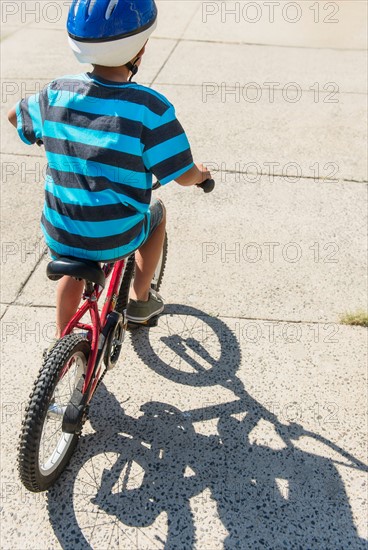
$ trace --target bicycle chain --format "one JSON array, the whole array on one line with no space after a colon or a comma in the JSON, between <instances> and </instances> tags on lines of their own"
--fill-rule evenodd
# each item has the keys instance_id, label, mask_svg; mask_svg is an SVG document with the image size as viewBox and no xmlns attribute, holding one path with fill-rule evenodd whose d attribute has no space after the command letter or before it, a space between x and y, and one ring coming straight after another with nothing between
<instances>
[{"instance_id":1,"label":"bicycle chain","mask_svg":"<svg viewBox=\"0 0 368 550\"><path fill-rule=\"evenodd\" d=\"M108 370L106 367L100 378L99 379L98 384L97 382L96 388L94 393L96 392L99 386L106 374Z\"/></svg>"}]
</instances>

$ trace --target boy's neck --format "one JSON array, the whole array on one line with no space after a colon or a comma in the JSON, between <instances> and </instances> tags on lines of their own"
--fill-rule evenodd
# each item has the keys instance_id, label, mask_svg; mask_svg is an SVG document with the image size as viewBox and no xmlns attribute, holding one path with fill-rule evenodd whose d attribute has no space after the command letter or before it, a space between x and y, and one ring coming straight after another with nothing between
<instances>
[{"instance_id":1,"label":"boy's neck","mask_svg":"<svg viewBox=\"0 0 368 550\"><path fill-rule=\"evenodd\" d=\"M114 67L109 67L97 65L94 65L91 74L96 77L100 76L102 78L106 80L117 82L127 82L130 74L129 70L126 66Z\"/></svg>"}]
</instances>

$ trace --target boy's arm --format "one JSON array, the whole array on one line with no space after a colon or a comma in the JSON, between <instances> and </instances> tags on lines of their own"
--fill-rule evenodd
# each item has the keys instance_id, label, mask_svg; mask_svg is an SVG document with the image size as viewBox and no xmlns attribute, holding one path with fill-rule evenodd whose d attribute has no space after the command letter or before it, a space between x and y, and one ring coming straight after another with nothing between
<instances>
[{"instance_id":1,"label":"boy's arm","mask_svg":"<svg viewBox=\"0 0 368 550\"><path fill-rule=\"evenodd\" d=\"M28 145L36 144L38 140L42 139L43 131L43 120L40 105L40 98L44 91L20 100L8 113L8 119L12 125L16 127L19 136L22 141Z\"/></svg>"},{"instance_id":2,"label":"boy's arm","mask_svg":"<svg viewBox=\"0 0 368 550\"><path fill-rule=\"evenodd\" d=\"M8 119L11 124L15 127L17 127L17 117L15 107L14 107L10 109L8 113Z\"/></svg>"},{"instance_id":3,"label":"boy's arm","mask_svg":"<svg viewBox=\"0 0 368 550\"><path fill-rule=\"evenodd\" d=\"M142 138L143 148L143 161L146 168L160 181L161 185L165 185L171 181L175 181L182 186L190 186L197 185L211 178L211 175L207 168L201 164L194 164L189 142L184 130L180 123L177 119L173 105L166 101L169 105L162 115L153 117L152 115L148 117L143 126Z\"/></svg>"},{"instance_id":4,"label":"boy's arm","mask_svg":"<svg viewBox=\"0 0 368 550\"><path fill-rule=\"evenodd\" d=\"M195 164L194 166L175 180L179 185L184 186L191 186L199 184L211 178L211 174L205 166L201 164Z\"/></svg>"}]
</instances>

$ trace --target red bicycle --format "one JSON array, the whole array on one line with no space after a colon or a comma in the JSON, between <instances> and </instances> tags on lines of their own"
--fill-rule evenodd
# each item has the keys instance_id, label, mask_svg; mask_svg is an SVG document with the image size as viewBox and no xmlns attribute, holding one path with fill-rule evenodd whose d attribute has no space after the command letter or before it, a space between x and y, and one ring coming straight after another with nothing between
<instances>
[{"instance_id":1,"label":"red bicycle","mask_svg":"<svg viewBox=\"0 0 368 550\"><path fill-rule=\"evenodd\" d=\"M32 492L38 492L46 490L55 482L67 465L74 451L88 414L88 410L92 398L106 372L116 366L127 329L133 328L135 324L128 324L126 314L131 283L134 273L135 260L134 253L127 258L100 266L98 263L69 257L63 257L49 263L47 267L47 277L55 281L66 275L84 280L85 286L82 305L64 331L60 339L46 356L33 388L22 425L18 454L18 466L20 478L25 487ZM166 236L162 252L151 286L157 291L160 287L166 263L168 248ZM100 315L98 303L107 281L111 277L104 305ZM208 180L199 185L206 193L213 191L214 181ZM150 327L157 325L158 317L153 317L143 325ZM92 322L88 323L82 320L88 313ZM160 183L156 182L154 189L160 188Z\"/></svg>"}]
</instances>

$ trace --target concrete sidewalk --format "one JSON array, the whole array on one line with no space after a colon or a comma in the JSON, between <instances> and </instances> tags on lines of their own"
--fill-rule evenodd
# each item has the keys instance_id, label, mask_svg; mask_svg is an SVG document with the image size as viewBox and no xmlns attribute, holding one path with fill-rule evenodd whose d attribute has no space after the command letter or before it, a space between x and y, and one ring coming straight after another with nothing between
<instances>
[{"instance_id":1,"label":"concrete sidewalk","mask_svg":"<svg viewBox=\"0 0 368 550\"><path fill-rule=\"evenodd\" d=\"M43 200L44 157L40 148L24 146L6 120L6 112L20 97L38 90L54 77L84 70L72 57L64 32L67 4L60 2L2 2L2 67L1 298L2 334L1 477L2 516L1 549L181 549L364 549L367 544L366 388L367 378L367 329L340 325L341 314L366 308L366 188L367 184L366 123L366 3L358 1L314 2L281 2L271 10L270 3L159 1L159 26L148 46L138 81L154 87L172 101L192 143L195 158L212 168L218 185L212 196L171 184L159 192L168 209L169 259L162 290L167 306L158 327L129 337L118 367L105 377L72 463L49 494L31 495L19 484L16 468L16 445L27 400L40 365L42 351L53 332L55 287L45 276L46 262L39 224Z\"/></svg>"}]
</instances>

